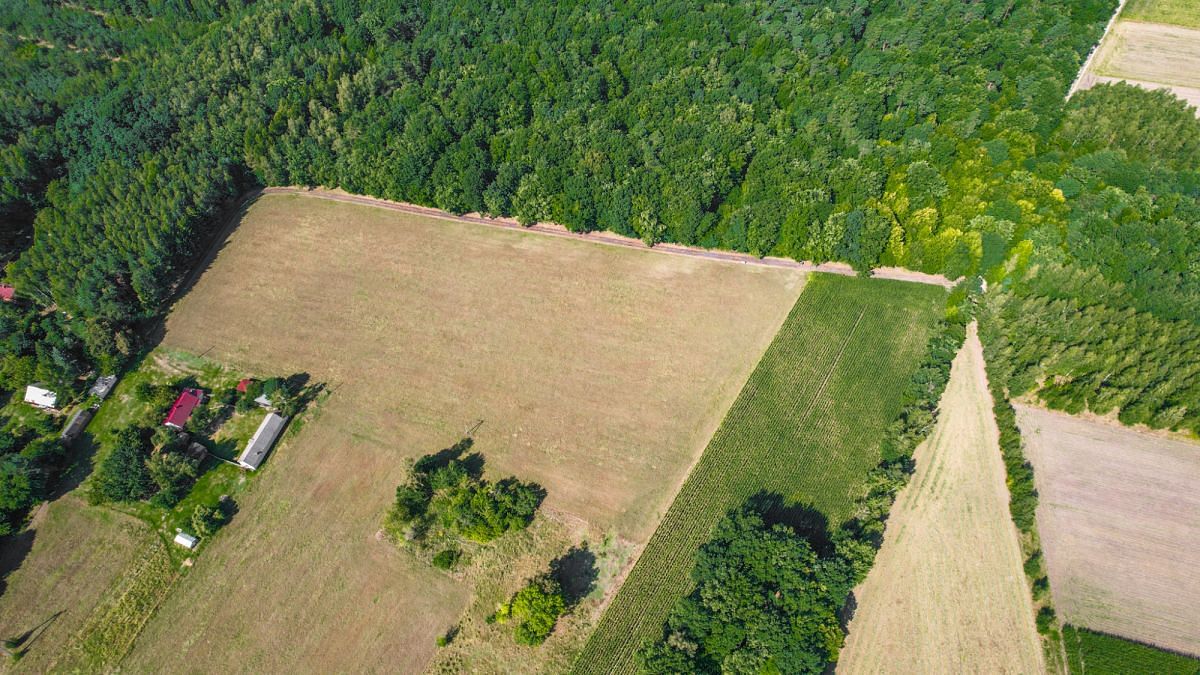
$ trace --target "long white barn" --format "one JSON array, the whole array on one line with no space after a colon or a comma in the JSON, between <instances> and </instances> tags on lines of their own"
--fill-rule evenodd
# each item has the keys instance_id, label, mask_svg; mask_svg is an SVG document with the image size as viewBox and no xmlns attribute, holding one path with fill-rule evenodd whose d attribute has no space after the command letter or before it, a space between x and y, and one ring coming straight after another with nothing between
<instances>
[{"instance_id":1,"label":"long white barn","mask_svg":"<svg viewBox=\"0 0 1200 675\"><path fill-rule=\"evenodd\" d=\"M286 425L288 419L272 411L264 419L255 433L248 442L238 461L239 465L246 469L255 470L260 466L276 440Z\"/></svg>"}]
</instances>

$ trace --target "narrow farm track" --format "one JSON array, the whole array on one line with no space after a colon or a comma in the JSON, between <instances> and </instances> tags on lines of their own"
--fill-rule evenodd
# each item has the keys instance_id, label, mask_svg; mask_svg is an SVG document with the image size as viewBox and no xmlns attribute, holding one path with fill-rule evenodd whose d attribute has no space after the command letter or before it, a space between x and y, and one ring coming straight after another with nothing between
<instances>
[{"instance_id":1,"label":"narrow farm track","mask_svg":"<svg viewBox=\"0 0 1200 675\"><path fill-rule=\"evenodd\" d=\"M849 517L853 502L867 472L878 463L878 442L886 425L899 413L901 395L915 368L946 298L943 291L929 287L821 275L811 280L682 487L574 665L575 673L627 673L637 669L636 652L646 641L658 638L674 603L689 592L694 555L723 515L759 492L775 493L790 502L809 505L827 519L831 531Z\"/></svg>"},{"instance_id":2,"label":"narrow farm track","mask_svg":"<svg viewBox=\"0 0 1200 675\"><path fill-rule=\"evenodd\" d=\"M541 223L525 226L510 218L493 218L475 214L456 215L439 209L321 188L279 187L266 187L256 194L293 194L314 198L369 206L445 220L533 232L545 235L569 238L614 246L651 250L662 253L735 263L771 267L794 269L847 276L857 276L857 272L844 263L830 263L816 264L775 257L759 257L745 253L712 250L662 242L651 247L640 240L602 231L583 233L573 232L560 225ZM872 278L911 282L952 288L955 282L941 276L900 268L876 268L872 273Z\"/></svg>"}]
</instances>

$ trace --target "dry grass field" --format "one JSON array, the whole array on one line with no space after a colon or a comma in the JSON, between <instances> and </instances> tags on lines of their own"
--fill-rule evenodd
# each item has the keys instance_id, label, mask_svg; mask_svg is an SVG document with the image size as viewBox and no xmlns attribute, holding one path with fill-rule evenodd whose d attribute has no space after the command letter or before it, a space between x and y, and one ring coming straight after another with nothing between
<instances>
[{"instance_id":1,"label":"dry grass field","mask_svg":"<svg viewBox=\"0 0 1200 675\"><path fill-rule=\"evenodd\" d=\"M1073 624L1200 656L1200 491L1196 490L1200 469L1200 445L1023 405L1016 410L1040 494L1038 519L1055 605L1064 619Z\"/></svg>"},{"instance_id":2,"label":"dry grass field","mask_svg":"<svg viewBox=\"0 0 1200 675\"><path fill-rule=\"evenodd\" d=\"M30 546L17 546L28 552L6 579L0 601L0 639L11 639L38 628L21 647L26 651L20 660L0 659L0 667L15 672L46 672L83 625L97 605L139 552L154 540L150 529L136 519L102 508L89 506L72 493L53 502L35 515L29 534L21 535L18 540L31 538ZM14 555L15 551L5 550L4 556Z\"/></svg>"},{"instance_id":3,"label":"dry grass field","mask_svg":"<svg viewBox=\"0 0 1200 675\"><path fill-rule=\"evenodd\" d=\"M931 437L915 451L917 467L909 485L900 493L889 519L884 543L866 580L855 592L857 604L837 673L1032 673L1045 671L1016 531L1009 515L1005 475L979 341L973 327L963 348L954 361L950 381L940 403L940 419Z\"/></svg>"},{"instance_id":4,"label":"dry grass field","mask_svg":"<svg viewBox=\"0 0 1200 675\"><path fill-rule=\"evenodd\" d=\"M436 640L471 604L472 584L438 572L375 538L381 518L405 472L404 460L449 446L481 419L473 449L484 454L487 474L537 481L549 492L543 508L557 525L549 536L538 523L528 537L549 541L538 555L585 536L594 542L608 535L614 549L641 546L799 294L805 277L796 271L714 262L456 223L294 196L267 196L256 201L196 285L169 315L164 344L259 373L306 372L333 391L299 433L286 438L239 500L240 513L210 545L149 625L123 666L140 673L170 664L212 672L357 671L414 672L429 663ZM522 580L492 579L503 596ZM500 569L499 575L520 575L524 562Z\"/></svg>"},{"instance_id":5,"label":"dry grass field","mask_svg":"<svg viewBox=\"0 0 1200 675\"><path fill-rule=\"evenodd\" d=\"M1171 24L1195 28L1200 28L1200 3L1195 0L1129 0L1122 12L1122 17L1129 20Z\"/></svg>"},{"instance_id":6,"label":"dry grass field","mask_svg":"<svg viewBox=\"0 0 1200 675\"><path fill-rule=\"evenodd\" d=\"M1125 80L1132 84L1149 88L1170 88L1180 97L1195 105L1200 104L1200 29L1156 23L1121 20L1116 22L1099 47L1092 63L1088 86L1094 83Z\"/></svg>"}]
</instances>

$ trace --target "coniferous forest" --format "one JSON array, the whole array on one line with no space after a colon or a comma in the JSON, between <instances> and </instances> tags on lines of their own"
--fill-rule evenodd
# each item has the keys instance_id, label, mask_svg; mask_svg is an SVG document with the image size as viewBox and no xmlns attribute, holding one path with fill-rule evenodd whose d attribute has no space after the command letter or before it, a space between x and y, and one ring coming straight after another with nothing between
<instances>
[{"instance_id":1,"label":"coniferous forest","mask_svg":"<svg viewBox=\"0 0 1200 675\"><path fill-rule=\"evenodd\" d=\"M0 10L0 256L22 302L0 305L0 388L14 390L34 380L77 392L88 373L113 370L139 351L143 329L158 316L238 195L263 185L326 185L385 198L634 236L815 261L842 260L861 270L891 265L987 280L984 335L1013 394L1037 393L1054 408L1119 412L1122 420L1160 427L1200 429L1200 121L1173 97L1121 85L1100 87L1064 100L1067 89L1115 6L1115 0L770 0L718 3L575 0L507 3L352 0L89 0L81 5L15 0Z\"/></svg>"}]
</instances>

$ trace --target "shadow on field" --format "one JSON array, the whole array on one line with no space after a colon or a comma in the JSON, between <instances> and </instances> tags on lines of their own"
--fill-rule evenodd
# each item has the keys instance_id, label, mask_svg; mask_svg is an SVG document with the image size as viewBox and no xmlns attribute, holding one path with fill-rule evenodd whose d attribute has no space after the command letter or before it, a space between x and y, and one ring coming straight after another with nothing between
<instances>
[{"instance_id":1,"label":"shadow on field","mask_svg":"<svg viewBox=\"0 0 1200 675\"><path fill-rule=\"evenodd\" d=\"M574 607L594 589L598 576L595 554L590 551L586 543L573 547L563 555L551 562L550 566L551 576L560 584L567 607Z\"/></svg>"},{"instance_id":2,"label":"shadow on field","mask_svg":"<svg viewBox=\"0 0 1200 675\"><path fill-rule=\"evenodd\" d=\"M473 438L465 437L449 447L419 459L414 466L414 471L420 473L430 473L438 469L444 468L452 462L458 462L471 478L478 479L482 477L484 462L483 456L477 452L465 454L474 444Z\"/></svg>"},{"instance_id":3,"label":"shadow on field","mask_svg":"<svg viewBox=\"0 0 1200 675\"><path fill-rule=\"evenodd\" d=\"M36 533L34 529L27 528L18 533L0 538L0 596L7 588L6 580L9 574L19 568L31 550Z\"/></svg>"}]
</instances>

